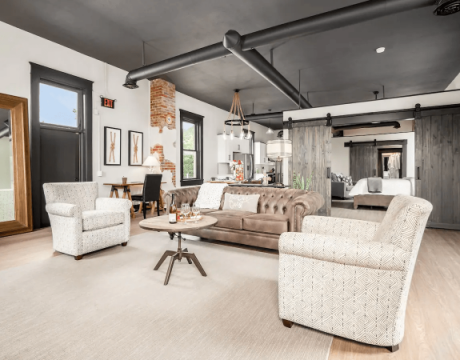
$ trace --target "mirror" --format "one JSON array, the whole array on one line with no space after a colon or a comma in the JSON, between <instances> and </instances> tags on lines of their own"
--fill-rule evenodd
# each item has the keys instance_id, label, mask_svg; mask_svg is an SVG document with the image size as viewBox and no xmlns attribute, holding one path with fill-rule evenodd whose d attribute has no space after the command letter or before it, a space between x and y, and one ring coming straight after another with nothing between
<instances>
[{"instance_id":1,"label":"mirror","mask_svg":"<svg viewBox=\"0 0 460 360\"><path fill-rule=\"evenodd\" d=\"M14 183L13 160L12 135L12 129L11 112L7 109L0 108L0 222L15 220L14 201Z\"/></svg>"},{"instance_id":2,"label":"mirror","mask_svg":"<svg viewBox=\"0 0 460 360\"><path fill-rule=\"evenodd\" d=\"M32 231L33 227L32 218L32 200L30 170L29 131L28 112L28 99L0 93L0 237Z\"/></svg>"}]
</instances>

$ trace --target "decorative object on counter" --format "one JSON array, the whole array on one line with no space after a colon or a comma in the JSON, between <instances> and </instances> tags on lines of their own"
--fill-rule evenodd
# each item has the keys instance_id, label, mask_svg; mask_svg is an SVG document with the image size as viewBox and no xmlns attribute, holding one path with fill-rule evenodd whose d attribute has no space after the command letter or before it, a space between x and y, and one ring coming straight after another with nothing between
<instances>
[{"instance_id":1,"label":"decorative object on counter","mask_svg":"<svg viewBox=\"0 0 460 360\"><path fill-rule=\"evenodd\" d=\"M250 121L246 120L242 108L239 93L239 89L235 89L232 102L231 108L228 115L227 119L224 123L223 139L226 140L227 136L226 129L226 125L231 125L230 140L233 140L234 137L233 126L241 126L241 131L239 137L241 139L251 139L252 135L250 129ZM246 131L243 129L246 124L248 127Z\"/></svg>"},{"instance_id":2,"label":"decorative object on counter","mask_svg":"<svg viewBox=\"0 0 460 360\"><path fill-rule=\"evenodd\" d=\"M142 166L143 152L143 133L135 131L128 131L129 136L128 157L130 166Z\"/></svg>"},{"instance_id":3,"label":"decorative object on counter","mask_svg":"<svg viewBox=\"0 0 460 360\"><path fill-rule=\"evenodd\" d=\"M110 165L121 166L121 129L109 127L105 126L104 129L104 165Z\"/></svg>"},{"instance_id":4,"label":"decorative object on counter","mask_svg":"<svg viewBox=\"0 0 460 360\"><path fill-rule=\"evenodd\" d=\"M281 178L281 166L283 158L288 158L292 156L292 144L291 140L283 139L277 140L271 140L267 142L267 157L276 159L276 185L282 185Z\"/></svg>"},{"instance_id":5,"label":"decorative object on counter","mask_svg":"<svg viewBox=\"0 0 460 360\"><path fill-rule=\"evenodd\" d=\"M122 184L127 184L127 177L124 177L123 175L122 180Z\"/></svg>"},{"instance_id":6,"label":"decorative object on counter","mask_svg":"<svg viewBox=\"0 0 460 360\"><path fill-rule=\"evenodd\" d=\"M244 181L244 169L243 167L244 163L240 160L234 160L230 162L230 165L231 169L234 173L235 179L237 181Z\"/></svg>"},{"instance_id":7,"label":"decorative object on counter","mask_svg":"<svg viewBox=\"0 0 460 360\"><path fill-rule=\"evenodd\" d=\"M158 174L162 172L161 171L160 167L161 165L159 161L155 155L149 155L146 159L142 165L143 166L149 167L149 172L152 173Z\"/></svg>"},{"instance_id":8,"label":"decorative object on counter","mask_svg":"<svg viewBox=\"0 0 460 360\"><path fill-rule=\"evenodd\" d=\"M295 171L293 174L293 189L298 189L308 191L311 185L313 173L308 177L307 176L306 182L303 176L301 178L299 173L297 175Z\"/></svg>"}]
</instances>

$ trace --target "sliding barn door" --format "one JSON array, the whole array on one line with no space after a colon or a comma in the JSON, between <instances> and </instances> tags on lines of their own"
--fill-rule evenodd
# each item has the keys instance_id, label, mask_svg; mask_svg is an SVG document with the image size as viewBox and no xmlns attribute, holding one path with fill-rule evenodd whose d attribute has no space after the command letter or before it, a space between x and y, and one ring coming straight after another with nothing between
<instances>
[{"instance_id":1,"label":"sliding barn door","mask_svg":"<svg viewBox=\"0 0 460 360\"><path fill-rule=\"evenodd\" d=\"M415 121L415 156L416 196L426 199L433 204L433 210L427 225L431 227L460 230L460 108L451 108L426 111L422 111L422 118Z\"/></svg>"},{"instance_id":2,"label":"sliding barn door","mask_svg":"<svg viewBox=\"0 0 460 360\"><path fill-rule=\"evenodd\" d=\"M354 145L350 147L350 174L354 183L361 179L370 177L377 176L378 156L378 151L376 146L370 145Z\"/></svg>"},{"instance_id":3,"label":"sliding barn door","mask_svg":"<svg viewBox=\"0 0 460 360\"><path fill-rule=\"evenodd\" d=\"M294 123L290 138L291 138L293 147L293 154L291 163L292 167L290 170L290 183L292 184L292 176L294 172L306 178L312 175L312 181L310 189L319 193L325 198L325 203L322 208L318 211L318 215L330 216L331 212L331 181L330 177L331 157L331 127L327 126L322 121L311 123L306 122L296 124Z\"/></svg>"}]
</instances>

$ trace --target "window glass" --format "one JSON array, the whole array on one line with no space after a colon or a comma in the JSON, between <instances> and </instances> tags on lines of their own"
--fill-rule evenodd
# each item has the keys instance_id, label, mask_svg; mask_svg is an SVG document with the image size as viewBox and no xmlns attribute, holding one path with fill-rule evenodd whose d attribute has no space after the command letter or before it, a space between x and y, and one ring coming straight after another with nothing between
<instances>
[{"instance_id":1,"label":"window glass","mask_svg":"<svg viewBox=\"0 0 460 360\"><path fill-rule=\"evenodd\" d=\"M78 92L64 89L54 86L42 83L40 83L39 109L40 123L50 124L71 127L78 127Z\"/></svg>"},{"instance_id":2,"label":"window glass","mask_svg":"<svg viewBox=\"0 0 460 360\"><path fill-rule=\"evenodd\" d=\"M183 149L186 150L196 150L195 141L195 126L193 123L189 123L189 122L184 121L182 122L183 138Z\"/></svg>"},{"instance_id":3,"label":"window glass","mask_svg":"<svg viewBox=\"0 0 460 360\"><path fill-rule=\"evenodd\" d=\"M183 154L183 166L184 178L196 178L196 152L192 151L184 151Z\"/></svg>"}]
</instances>

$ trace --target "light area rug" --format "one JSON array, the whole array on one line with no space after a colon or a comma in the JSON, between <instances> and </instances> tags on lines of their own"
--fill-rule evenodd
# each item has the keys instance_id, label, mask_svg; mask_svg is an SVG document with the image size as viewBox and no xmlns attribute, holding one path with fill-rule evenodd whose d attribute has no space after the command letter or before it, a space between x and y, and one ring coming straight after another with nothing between
<instances>
[{"instance_id":1,"label":"light area rug","mask_svg":"<svg viewBox=\"0 0 460 360\"><path fill-rule=\"evenodd\" d=\"M283 326L278 316L278 255L196 241L183 242L190 252L195 252L208 276L202 277L194 264L189 265L185 259L176 263L168 286L163 285L168 259L157 272L152 269L165 250L177 249L177 240L171 241L167 234L152 232L132 237L126 248L118 246L85 256L81 261L75 261L73 257L64 255L18 267L0 271L0 359L38 360L93 359L275 359L285 360L294 359L327 360L333 337L295 324L290 330Z\"/></svg>"}]
</instances>

